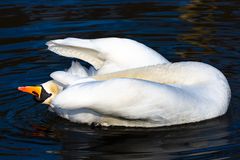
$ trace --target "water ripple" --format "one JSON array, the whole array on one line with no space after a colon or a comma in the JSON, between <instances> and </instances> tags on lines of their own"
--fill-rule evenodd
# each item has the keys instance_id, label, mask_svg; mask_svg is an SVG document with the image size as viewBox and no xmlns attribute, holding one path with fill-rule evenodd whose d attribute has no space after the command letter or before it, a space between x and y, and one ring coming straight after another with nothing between
<instances>
[{"instance_id":1,"label":"water ripple","mask_svg":"<svg viewBox=\"0 0 240 160\"><path fill-rule=\"evenodd\" d=\"M221 1L157 1L153 0L127 1L117 1L105 0L100 2L96 1L79 1L73 0L67 1L61 0L57 2L45 0L39 1L14 0L0 2L0 61L0 79L0 159L16 159L20 157L26 159L217 159L238 158L240 140L239 131L240 126L239 109L240 91L239 35L240 31L239 20L239 4L237 0ZM148 45L172 61L180 61L195 60L208 63L222 70L228 78L232 91L232 100L226 116L204 122L178 126L148 129L138 128L124 128L114 127L98 129L93 129L88 126L69 122L48 111L47 106L38 104L30 97L17 91L16 87L28 84L33 85L48 81L50 73L57 70L63 70L69 67L71 60L53 54L46 50L45 41L58 38L73 37L89 38L104 37L112 37L114 36L132 38Z\"/></svg>"}]
</instances>

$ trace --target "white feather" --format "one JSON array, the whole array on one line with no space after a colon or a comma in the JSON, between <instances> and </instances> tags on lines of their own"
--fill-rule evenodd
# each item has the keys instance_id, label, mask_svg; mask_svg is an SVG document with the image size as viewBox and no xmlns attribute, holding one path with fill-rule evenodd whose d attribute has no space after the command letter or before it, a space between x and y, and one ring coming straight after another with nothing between
<instances>
[{"instance_id":1,"label":"white feather","mask_svg":"<svg viewBox=\"0 0 240 160\"><path fill-rule=\"evenodd\" d=\"M216 69L206 64L194 62L181 62L171 64L151 66L108 74L107 76L101 75L93 77L96 80L88 81L85 83L75 81L74 83L58 95L52 103L57 113L60 110L71 110L72 113L78 114L80 109L89 109L99 114L101 118L97 118L99 122L109 125L139 126L146 127L162 126L195 122L216 117L226 113L230 98L230 89L226 79L223 74ZM78 115L71 116L73 121L78 121ZM106 117L116 118L115 119L105 120ZM66 117L66 111L63 115ZM135 75L137 79L133 79ZM102 81L97 81L99 79Z\"/></svg>"},{"instance_id":2,"label":"white feather","mask_svg":"<svg viewBox=\"0 0 240 160\"><path fill-rule=\"evenodd\" d=\"M56 71L50 74L50 77L60 84L65 87L71 85L78 83L82 83L90 81L94 81L94 79L88 77L90 76L94 76L96 74L96 70L95 69L91 67L88 69L84 67L78 62L72 61L72 64L70 68L66 71Z\"/></svg>"},{"instance_id":3,"label":"white feather","mask_svg":"<svg viewBox=\"0 0 240 160\"><path fill-rule=\"evenodd\" d=\"M47 42L48 49L60 55L67 57L71 57L80 59L85 61L91 64L98 70L97 74L102 74L114 72L127 69L140 67L150 65L158 64L169 63L167 60L158 53L150 48L140 43L133 40L121 38L107 38L93 39L89 40L87 39L69 38L64 39L54 40Z\"/></svg>"},{"instance_id":4,"label":"white feather","mask_svg":"<svg viewBox=\"0 0 240 160\"><path fill-rule=\"evenodd\" d=\"M76 61L72 61L72 63L71 67L66 71L72 75L80 77L85 77L89 76L88 73L87 69L80 64L80 63Z\"/></svg>"},{"instance_id":5,"label":"white feather","mask_svg":"<svg viewBox=\"0 0 240 160\"><path fill-rule=\"evenodd\" d=\"M93 122L106 126L112 125L117 126L140 127L151 127L164 126L196 122L216 117L225 114L230 101L231 93L229 85L224 75L217 69L207 64L196 62L186 62L170 63L158 53L149 48L144 45L132 40L116 38L110 38L87 40L69 38L67 39L50 41L48 43L50 50L60 47L62 50L57 52L63 56L79 58L87 61L93 65L98 71L85 70L79 63L73 63L71 67L67 72L61 71L54 72L50 75L54 80L66 86L52 101L51 106L54 111L61 116L70 120L70 121L89 124ZM73 50L73 52L68 51Z\"/></svg>"}]
</instances>

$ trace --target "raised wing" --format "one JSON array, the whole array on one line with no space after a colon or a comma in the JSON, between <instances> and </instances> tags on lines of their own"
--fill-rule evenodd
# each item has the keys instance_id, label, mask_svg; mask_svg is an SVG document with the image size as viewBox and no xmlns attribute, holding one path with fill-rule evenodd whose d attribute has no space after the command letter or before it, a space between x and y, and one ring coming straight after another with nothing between
<instances>
[{"instance_id":1,"label":"raised wing","mask_svg":"<svg viewBox=\"0 0 240 160\"><path fill-rule=\"evenodd\" d=\"M103 59L103 55L101 58L101 53L96 50L93 49L94 47L91 42L90 40L83 40L71 38L66 38L68 39L58 40L54 40L47 42L48 48L51 51L57 54L62 56L80 59L89 63L95 67L96 69L100 69L103 65L105 60Z\"/></svg>"},{"instance_id":2,"label":"raised wing","mask_svg":"<svg viewBox=\"0 0 240 160\"><path fill-rule=\"evenodd\" d=\"M52 40L48 42L47 41L48 49L59 55L67 57L77 58L87 62L94 66L97 71L97 74L103 74L134 68L151 65L158 64L168 63L169 61L152 49L140 43L133 40L121 38L111 38L89 39L68 38L64 39Z\"/></svg>"}]
</instances>

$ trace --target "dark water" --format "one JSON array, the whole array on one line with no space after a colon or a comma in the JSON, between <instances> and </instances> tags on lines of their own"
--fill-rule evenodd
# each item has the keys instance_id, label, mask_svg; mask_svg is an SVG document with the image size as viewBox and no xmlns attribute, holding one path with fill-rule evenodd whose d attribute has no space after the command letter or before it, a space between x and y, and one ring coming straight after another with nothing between
<instances>
[{"instance_id":1,"label":"dark water","mask_svg":"<svg viewBox=\"0 0 240 160\"><path fill-rule=\"evenodd\" d=\"M238 0L207 0L151 1L147 0L131 1L84 1L70 0L66 1L56 0L29 1L25 0L20 1L14 0L10 2L2 0L0 4L0 112L0 159L17 159L21 158L28 159L197 159L240 159L240 53L240 4ZM75 124L63 119L48 111L46 106L34 102L30 96L20 93L16 90L16 86L37 84L47 81L51 72L69 67L71 60L56 55L46 50L45 42L52 39L70 37L90 38L107 37L113 36L132 38L146 44L161 53L171 61L183 61L194 60L208 63L222 70L228 79L232 90L232 100L226 115L215 119L199 123L179 126L150 129L111 128L105 129L93 129L85 125Z\"/></svg>"}]
</instances>

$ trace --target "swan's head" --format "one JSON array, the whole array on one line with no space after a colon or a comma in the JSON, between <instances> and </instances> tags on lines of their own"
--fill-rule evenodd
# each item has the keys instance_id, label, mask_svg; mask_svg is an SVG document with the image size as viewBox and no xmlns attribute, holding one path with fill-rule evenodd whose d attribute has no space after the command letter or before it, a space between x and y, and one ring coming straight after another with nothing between
<instances>
[{"instance_id":1,"label":"swan's head","mask_svg":"<svg viewBox=\"0 0 240 160\"><path fill-rule=\"evenodd\" d=\"M29 93L33 95L35 100L42 103L42 104L46 104L50 105L52 101L61 90L61 87L58 85L53 81L49 81L40 85L32 86L28 86L18 87L18 90L24 92Z\"/></svg>"}]
</instances>

